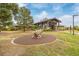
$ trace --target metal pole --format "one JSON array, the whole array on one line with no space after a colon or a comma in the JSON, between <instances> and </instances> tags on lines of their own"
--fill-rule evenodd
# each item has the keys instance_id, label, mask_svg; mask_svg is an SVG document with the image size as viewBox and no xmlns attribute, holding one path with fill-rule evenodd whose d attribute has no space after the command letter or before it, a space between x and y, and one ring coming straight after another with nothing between
<instances>
[{"instance_id":1,"label":"metal pole","mask_svg":"<svg viewBox=\"0 0 79 59\"><path fill-rule=\"evenodd\" d=\"M73 36L74 34L74 14L73 16Z\"/></svg>"}]
</instances>

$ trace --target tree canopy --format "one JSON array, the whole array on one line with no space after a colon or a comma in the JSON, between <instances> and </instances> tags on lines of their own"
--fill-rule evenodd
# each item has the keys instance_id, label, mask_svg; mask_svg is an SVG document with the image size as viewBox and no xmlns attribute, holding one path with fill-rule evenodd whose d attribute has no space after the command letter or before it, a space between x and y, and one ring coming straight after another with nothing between
<instances>
[{"instance_id":1,"label":"tree canopy","mask_svg":"<svg viewBox=\"0 0 79 59\"><path fill-rule=\"evenodd\" d=\"M32 25L33 21L32 15L31 17L30 14L30 10L24 7L21 7L19 10L19 12L17 16L16 15L16 20L18 25L23 28L24 32L26 29L27 28L28 28Z\"/></svg>"},{"instance_id":2,"label":"tree canopy","mask_svg":"<svg viewBox=\"0 0 79 59\"><path fill-rule=\"evenodd\" d=\"M5 28L9 25L13 25L12 18L12 14L15 15L18 13L18 5L13 3L1 3L0 6L0 28Z\"/></svg>"},{"instance_id":3,"label":"tree canopy","mask_svg":"<svg viewBox=\"0 0 79 59\"><path fill-rule=\"evenodd\" d=\"M15 3L2 3L0 4L0 26L1 28L3 27L6 28L6 26L10 26L13 25L13 22L12 19L14 15L14 20L16 20L18 26L22 27L24 29L24 32L26 28L30 27L32 25L33 22L33 19L32 16L30 15L31 13L29 9L25 7L18 7L18 4ZM2 27L1 26L2 26Z\"/></svg>"}]
</instances>

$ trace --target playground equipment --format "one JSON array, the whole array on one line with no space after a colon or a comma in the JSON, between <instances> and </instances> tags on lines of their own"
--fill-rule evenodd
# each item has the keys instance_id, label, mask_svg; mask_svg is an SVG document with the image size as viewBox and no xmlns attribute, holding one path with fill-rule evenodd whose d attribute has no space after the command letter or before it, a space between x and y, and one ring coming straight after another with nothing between
<instances>
[{"instance_id":1,"label":"playground equipment","mask_svg":"<svg viewBox=\"0 0 79 59\"><path fill-rule=\"evenodd\" d=\"M38 29L40 30L36 30L33 34L32 38L34 39L38 39L41 38L42 35L41 34L43 33L43 29Z\"/></svg>"}]
</instances>

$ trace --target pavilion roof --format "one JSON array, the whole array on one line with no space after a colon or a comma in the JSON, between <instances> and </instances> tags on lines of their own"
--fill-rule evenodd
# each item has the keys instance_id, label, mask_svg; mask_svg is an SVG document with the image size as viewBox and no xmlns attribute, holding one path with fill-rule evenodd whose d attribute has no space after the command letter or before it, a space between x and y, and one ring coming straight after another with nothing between
<instances>
[{"instance_id":1,"label":"pavilion roof","mask_svg":"<svg viewBox=\"0 0 79 59\"><path fill-rule=\"evenodd\" d=\"M49 21L51 21L62 22L56 18L52 18L50 19L46 19L36 23L35 24L43 23Z\"/></svg>"}]
</instances>

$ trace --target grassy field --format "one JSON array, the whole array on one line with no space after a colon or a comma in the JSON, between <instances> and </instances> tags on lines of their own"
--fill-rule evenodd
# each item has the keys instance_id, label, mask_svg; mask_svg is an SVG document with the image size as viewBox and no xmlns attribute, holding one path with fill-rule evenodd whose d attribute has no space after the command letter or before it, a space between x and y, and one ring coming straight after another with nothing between
<instances>
[{"instance_id":1,"label":"grassy field","mask_svg":"<svg viewBox=\"0 0 79 59\"><path fill-rule=\"evenodd\" d=\"M11 41L13 38L20 37L20 36L29 34L32 32L24 32L26 33L20 32L7 32L5 33L9 33L4 35L5 34L1 34L0 37L0 55L4 55L2 56L7 55L5 56L10 55L16 56L19 55L27 56L25 55L39 56L79 56L79 35L74 35L74 36L69 33L65 32L45 32L42 34L50 34L55 36L58 38L53 42L51 42L46 44L32 45L15 45L11 44Z\"/></svg>"}]
</instances>

